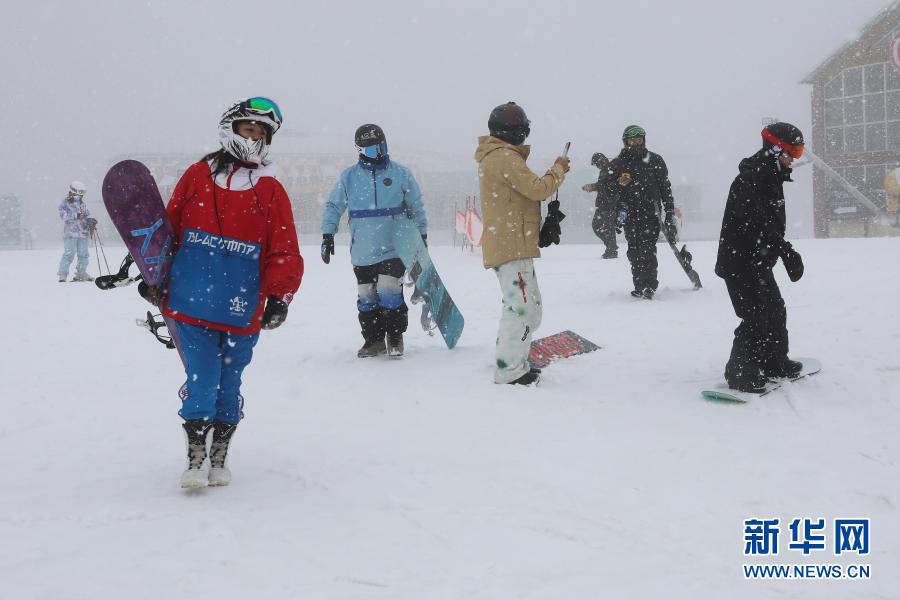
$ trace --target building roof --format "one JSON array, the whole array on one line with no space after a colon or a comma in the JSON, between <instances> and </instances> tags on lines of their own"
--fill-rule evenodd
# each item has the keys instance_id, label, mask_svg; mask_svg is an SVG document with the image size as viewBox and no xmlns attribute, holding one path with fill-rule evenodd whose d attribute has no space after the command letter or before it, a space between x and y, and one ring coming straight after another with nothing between
<instances>
[{"instance_id":1,"label":"building roof","mask_svg":"<svg viewBox=\"0 0 900 600\"><path fill-rule=\"evenodd\" d=\"M824 75L833 72L833 67L837 67L839 63L850 63L855 56L862 53L876 44L887 34L894 30L900 23L900 0L892 2L880 11L863 26L856 38L845 43L837 49L802 79L802 83L813 84Z\"/></svg>"}]
</instances>

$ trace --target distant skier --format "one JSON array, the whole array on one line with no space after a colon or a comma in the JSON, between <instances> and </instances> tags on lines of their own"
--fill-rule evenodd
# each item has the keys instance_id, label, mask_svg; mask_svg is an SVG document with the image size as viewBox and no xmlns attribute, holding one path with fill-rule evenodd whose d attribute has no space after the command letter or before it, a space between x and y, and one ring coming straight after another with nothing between
<instances>
[{"instance_id":1,"label":"distant skier","mask_svg":"<svg viewBox=\"0 0 900 600\"><path fill-rule=\"evenodd\" d=\"M495 383L531 385L538 382L540 370L531 367L528 357L532 337L542 318L541 296L536 277L533 259L541 255L538 246L541 215L541 202L551 196L561 185L569 168L569 159L560 156L542 177L534 173L525 165L531 148L523 143L530 132L530 123L523 109L512 101L494 108L488 120L489 136L479 136L475 159L479 164L480 195L484 225L482 244L484 267L493 269L499 281L503 304L496 347Z\"/></svg>"},{"instance_id":2,"label":"distant skier","mask_svg":"<svg viewBox=\"0 0 900 600\"><path fill-rule=\"evenodd\" d=\"M93 277L88 274L86 270L89 262L89 255L88 238L90 234L91 224L97 222L90 218L90 212L83 200L86 193L85 185L79 181L72 181L69 187L67 195L58 208L59 215L64 224L63 235L64 252L61 258L58 269L58 281L63 283L67 280L69 269L77 253L76 271L72 281L93 281Z\"/></svg>"},{"instance_id":3,"label":"distant skier","mask_svg":"<svg viewBox=\"0 0 900 600\"><path fill-rule=\"evenodd\" d=\"M797 281L802 277L804 268L800 255L785 238L785 215L783 183L791 181L791 163L803 153L804 141L801 131L791 124L780 122L768 126L762 130L763 147L756 154L741 161L738 175L732 183L724 213L715 272L724 279L736 314L741 321L736 330L731 354L725 368L725 377L730 387L745 392L762 393L769 377L788 377L799 374L802 363L788 359L788 336L785 305L772 271L777 259L781 258L791 281Z\"/></svg>"},{"instance_id":4,"label":"distant skier","mask_svg":"<svg viewBox=\"0 0 900 600\"><path fill-rule=\"evenodd\" d=\"M224 113L219 123L219 140L222 147L189 167L177 184L166 209L179 243L169 277L168 292L161 304L162 312L175 321L180 338L188 381L179 414L184 420L189 464L180 481L183 488L228 484L232 476L225 463L232 435L243 415L243 398L240 393L242 371L250 362L261 329L275 329L285 321L290 303L301 282L303 268L290 201L280 182L275 177L276 167L267 157L272 138L282 125L281 109L270 98L254 97L237 103ZM141 286L142 295L152 302L160 302L158 290ZM202 470L207 454L207 434L212 430L209 473Z\"/></svg>"},{"instance_id":5,"label":"distant skier","mask_svg":"<svg viewBox=\"0 0 900 600\"><path fill-rule=\"evenodd\" d=\"M608 191L618 197L617 229L624 228L625 236L628 243L627 256L630 261L634 288L630 295L638 298L652 299L658 287L656 247L660 231L659 215L663 213L666 238L674 240L677 234L674 202L667 167L662 157L646 149L646 131L638 125L630 125L624 131L622 137L624 147L620 153L610 164L610 175L605 184Z\"/></svg>"},{"instance_id":6,"label":"distant skier","mask_svg":"<svg viewBox=\"0 0 900 600\"><path fill-rule=\"evenodd\" d=\"M597 182L583 185L582 190L586 192L596 192L595 209L592 220L592 228L597 237L605 244L605 250L602 255L602 259L615 259L618 255L618 249L616 237L616 213L618 196L614 194L604 185L610 175L608 158L603 153L596 153L592 155L591 164L599 169Z\"/></svg>"},{"instance_id":7,"label":"distant skier","mask_svg":"<svg viewBox=\"0 0 900 600\"><path fill-rule=\"evenodd\" d=\"M357 354L361 359L386 353L391 357L401 357L404 353L403 334L408 326L408 308L403 296L402 279L406 270L394 246L394 219L406 218L407 211L416 222L423 241L427 241L427 219L418 183L408 168L390 159L384 131L377 124L364 124L355 131L355 141L358 157L357 163L343 171L331 192L324 209L321 230L323 235L321 258L327 265L334 252L334 236L338 230L341 217L349 209L349 225L351 236L351 260L358 287L357 310L364 342Z\"/></svg>"}]
</instances>

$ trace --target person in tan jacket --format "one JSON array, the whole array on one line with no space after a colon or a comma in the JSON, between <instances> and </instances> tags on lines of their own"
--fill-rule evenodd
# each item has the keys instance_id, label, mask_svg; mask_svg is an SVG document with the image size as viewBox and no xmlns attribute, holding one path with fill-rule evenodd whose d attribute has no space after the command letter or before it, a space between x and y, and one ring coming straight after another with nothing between
<instances>
[{"instance_id":1,"label":"person in tan jacket","mask_svg":"<svg viewBox=\"0 0 900 600\"><path fill-rule=\"evenodd\" d=\"M569 159L559 156L544 176L538 176L525 165L531 149L524 142L530 132L530 123L523 109L512 101L494 108L488 122L490 135L479 137L475 158L479 165L480 194L484 229L482 244L484 266L495 271L500 284L503 306L496 347L495 383L531 385L538 382L540 370L531 367L528 358L533 333L540 324L542 314L541 297L534 270L533 259L540 256L539 239L542 201L551 196L561 185L569 168Z\"/></svg>"}]
</instances>

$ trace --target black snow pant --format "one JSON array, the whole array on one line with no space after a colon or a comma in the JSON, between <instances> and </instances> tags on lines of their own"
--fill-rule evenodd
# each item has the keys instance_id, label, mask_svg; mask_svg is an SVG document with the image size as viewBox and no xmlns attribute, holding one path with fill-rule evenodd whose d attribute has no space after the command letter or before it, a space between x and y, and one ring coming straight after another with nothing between
<instances>
[{"instance_id":1,"label":"black snow pant","mask_svg":"<svg viewBox=\"0 0 900 600\"><path fill-rule=\"evenodd\" d=\"M402 280L406 268L399 258L386 260L372 265L353 267L358 287L357 307L362 336L369 343L384 339L386 333L404 333L408 325L408 308L403 297Z\"/></svg>"},{"instance_id":2,"label":"black snow pant","mask_svg":"<svg viewBox=\"0 0 900 600\"><path fill-rule=\"evenodd\" d=\"M606 251L618 251L615 228L616 218L616 210L614 205L610 208L600 206L595 209L594 215L592 221L592 228L595 234L602 241L606 248Z\"/></svg>"},{"instance_id":3,"label":"black snow pant","mask_svg":"<svg viewBox=\"0 0 900 600\"><path fill-rule=\"evenodd\" d=\"M625 223L625 235L628 243L627 256L631 266L632 276L635 290L641 290L649 288L655 291L659 283L657 277L658 272L657 251L657 246L660 230L660 226L654 215L653 220L644 219L636 223Z\"/></svg>"},{"instance_id":4,"label":"black snow pant","mask_svg":"<svg viewBox=\"0 0 900 600\"><path fill-rule=\"evenodd\" d=\"M786 311L785 304L771 269L766 269L760 273L743 277L726 277L725 281L736 315L742 320L736 329L731 354L725 369L726 380L730 382L755 378L769 365L777 365L787 359L788 351L788 333L786 325Z\"/></svg>"}]
</instances>

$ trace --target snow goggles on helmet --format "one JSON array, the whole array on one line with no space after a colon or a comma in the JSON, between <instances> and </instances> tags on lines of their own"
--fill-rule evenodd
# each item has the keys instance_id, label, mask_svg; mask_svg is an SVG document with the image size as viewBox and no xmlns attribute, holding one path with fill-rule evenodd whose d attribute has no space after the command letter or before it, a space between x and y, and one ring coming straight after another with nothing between
<instances>
[{"instance_id":1,"label":"snow goggles on helmet","mask_svg":"<svg viewBox=\"0 0 900 600\"><path fill-rule=\"evenodd\" d=\"M254 97L245 101L245 108L248 113L268 116L280 126L283 120L281 111L276 103L270 99L263 97Z\"/></svg>"},{"instance_id":2,"label":"snow goggles on helmet","mask_svg":"<svg viewBox=\"0 0 900 600\"><path fill-rule=\"evenodd\" d=\"M646 138L646 131L641 127L637 125L631 125L626 128L623 133L622 139L625 140L635 138Z\"/></svg>"},{"instance_id":3,"label":"snow goggles on helmet","mask_svg":"<svg viewBox=\"0 0 900 600\"><path fill-rule=\"evenodd\" d=\"M784 142L774 135L767 129L762 129L762 137L771 144L790 156L795 159L799 159L803 155L804 149L804 144L789 144Z\"/></svg>"}]
</instances>

